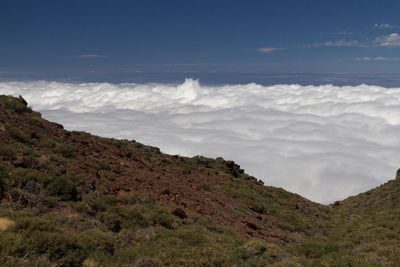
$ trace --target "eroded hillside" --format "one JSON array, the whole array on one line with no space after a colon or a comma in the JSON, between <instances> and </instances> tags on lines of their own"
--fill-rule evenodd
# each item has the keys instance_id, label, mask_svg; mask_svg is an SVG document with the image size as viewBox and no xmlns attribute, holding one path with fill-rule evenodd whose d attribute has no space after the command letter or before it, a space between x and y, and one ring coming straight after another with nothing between
<instances>
[{"instance_id":1,"label":"eroded hillside","mask_svg":"<svg viewBox=\"0 0 400 267\"><path fill-rule=\"evenodd\" d=\"M0 218L0 246L1 264L11 266L31 265L88 266L219 266L308 265L365 264L369 265L394 264L399 260L399 202L398 181L392 181L379 188L330 206L321 205L279 188L264 186L262 182L247 174L234 162L220 158L214 159L197 156L192 158L163 154L159 149L132 141L103 138L82 132L67 131L59 124L48 122L17 98L0 96L0 195L1 199Z\"/></svg>"}]
</instances>

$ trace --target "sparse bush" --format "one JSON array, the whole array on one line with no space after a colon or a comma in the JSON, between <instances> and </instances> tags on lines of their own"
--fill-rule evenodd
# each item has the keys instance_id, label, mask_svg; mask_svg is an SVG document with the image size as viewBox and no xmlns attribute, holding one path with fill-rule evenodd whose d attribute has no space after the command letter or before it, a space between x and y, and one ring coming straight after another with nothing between
<instances>
[{"instance_id":1,"label":"sparse bush","mask_svg":"<svg viewBox=\"0 0 400 267\"><path fill-rule=\"evenodd\" d=\"M26 144L32 143L32 141L29 135L26 134L17 128L12 126L6 126L6 129L10 136L12 138Z\"/></svg>"},{"instance_id":2,"label":"sparse bush","mask_svg":"<svg viewBox=\"0 0 400 267\"><path fill-rule=\"evenodd\" d=\"M337 251L339 249L338 246L319 242L303 242L299 244L294 248L294 253L298 255L303 255L307 257L308 258L319 258L326 254Z\"/></svg>"},{"instance_id":3,"label":"sparse bush","mask_svg":"<svg viewBox=\"0 0 400 267\"><path fill-rule=\"evenodd\" d=\"M67 158L71 158L75 155L76 149L73 145L65 144L57 144L53 151L56 153L58 153Z\"/></svg>"},{"instance_id":4,"label":"sparse bush","mask_svg":"<svg viewBox=\"0 0 400 267\"><path fill-rule=\"evenodd\" d=\"M97 192L93 192L88 194L83 197L83 201L89 206L93 214L97 214L96 213L101 211L105 211L111 207L116 205L117 201L114 197Z\"/></svg>"},{"instance_id":5,"label":"sparse bush","mask_svg":"<svg viewBox=\"0 0 400 267\"><path fill-rule=\"evenodd\" d=\"M71 178L71 177L67 175L63 175L63 176L55 178L54 180L50 182L47 188L49 194L52 195L60 197L60 199L65 201L68 200L72 200L76 199L77 195L77 186Z\"/></svg>"},{"instance_id":6,"label":"sparse bush","mask_svg":"<svg viewBox=\"0 0 400 267\"><path fill-rule=\"evenodd\" d=\"M110 163L104 162L96 162L98 163L94 164L94 168L98 170L111 170L111 168L109 164Z\"/></svg>"},{"instance_id":7,"label":"sparse bush","mask_svg":"<svg viewBox=\"0 0 400 267\"><path fill-rule=\"evenodd\" d=\"M56 261L58 266L73 266L80 265L84 258L83 249L77 245L77 240L75 234L71 231L66 232L65 230L57 226L51 221L47 219L41 219L34 217L25 217L17 220L15 224L11 227L8 236L0 235L0 253L15 257L26 257L28 252L29 257L46 257L52 261Z\"/></svg>"},{"instance_id":8,"label":"sparse bush","mask_svg":"<svg viewBox=\"0 0 400 267\"><path fill-rule=\"evenodd\" d=\"M173 229L174 227L175 218L173 215L165 213L162 212L157 215L155 219L155 223L159 224L164 227L169 229Z\"/></svg>"},{"instance_id":9,"label":"sparse bush","mask_svg":"<svg viewBox=\"0 0 400 267\"><path fill-rule=\"evenodd\" d=\"M120 196L119 200L126 205L132 205L138 203L139 199L138 196L134 195L123 195L121 196Z\"/></svg>"},{"instance_id":10,"label":"sparse bush","mask_svg":"<svg viewBox=\"0 0 400 267\"><path fill-rule=\"evenodd\" d=\"M79 246L83 248L84 250L88 252L93 251L103 251L107 253L113 253L114 249L113 244L113 237L110 233L104 232L96 228L97 229L91 229L87 230L80 234L78 238L78 242Z\"/></svg>"},{"instance_id":11,"label":"sparse bush","mask_svg":"<svg viewBox=\"0 0 400 267\"><path fill-rule=\"evenodd\" d=\"M121 218L117 213L110 211L105 211L107 212L102 212L98 214L98 217L102 223L104 223L110 231L115 232L119 232L121 228Z\"/></svg>"},{"instance_id":12,"label":"sparse bush","mask_svg":"<svg viewBox=\"0 0 400 267\"><path fill-rule=\"evenodd\" d=\"M142 212L134 205L128 209L124 212L125 216L125 220L123 222L123 227L126 228L133 230L136 230L140 228L148 226L149 224L148 220L147 220Z\"/></svg>"},{"instance_id":13,"label":"sparse bush","mask_svg":"<svg viewBox=\"0 0 400 267\"><path fill-rule=\"evenodd\" d=\"M151 257L147 256L138 256L134 262L133 266L136 267L155 267L159 266L159 264L157 260Z\"/></svg>"},{"instance_id":14,"label":"sparse bush","mask_svg":"<svg viewBox=\"0 0 400 267\"><path fill-rule=\"evenodd\" d=\"M16 98L9 96L0 96L0 103L5 106L5 108L12 111L12 112L19 113L32 113L32 109L26 106L22 103Z\"/></svg>"},{"instance_id":15,"label":"sparse bush","mask_svg":"<svg viewBox=\"0 0 400 267\"><path fill-rule=\"evenodd\" d=\"M201 184L200 183L199 188L205 191L209 191L210 193L211 189L211 188L209 184Z\"/></svg>"},{"instance_id":16,"label":"sparse bush","mask_svg":"<svg viewBox=\"0 0 400 267\"><path fill-rule=\"evenodd\" d=\"M29 181L33 181L41 185L45 186L50 182L50 178L45 174L44 173L34 169L24 168L14 168L10 173L10 175L12 186L24 187L27 183Z\"/></svg>"},{"instance_id":17,"label":"sparse bush","mask_svg":"<svg viewBox=\"0 0 400 267\"><path fill-rule=\"evenodd\" d=\"M21 155L30 158L35 158L35 151L30 148L27 146L21 143L15 142L15 143L4 145L0 148L0 154L3 158L5 160L13 160L17 159L19 155Z\"/></svg>"}]
</instances>

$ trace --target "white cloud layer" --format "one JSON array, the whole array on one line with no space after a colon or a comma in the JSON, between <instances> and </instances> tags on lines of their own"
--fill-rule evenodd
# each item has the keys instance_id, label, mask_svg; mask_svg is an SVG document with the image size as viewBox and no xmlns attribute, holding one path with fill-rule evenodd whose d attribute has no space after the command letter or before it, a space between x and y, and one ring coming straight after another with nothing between
<instances>
[{"instance_id":1,"label":"white cloud layer","mask_svg":"<svg viewBox=\"0 0 400 267\"><path fill-rule=\"evenodd\" d=\"M314 86L286 85L263 86L255 84L215 86L201 86L197 81L188 79L182 84L134 84L84 83L78 84L40 81L32 82L0 82L0 94L22 95L34 109L41 111L44 118L61 123L68 129L85 130L97 135L138 140L143 143L160 147L164 152L192 156L198 154L214 157L219 156L237 161L250 174L265 181L267 185L279 186L319 202L328 202L350 196L376 186L394 177L394 173L400 165L400 88L387 88L366 85L337 87L332 85Z\"/></svg>"}]
</instances>

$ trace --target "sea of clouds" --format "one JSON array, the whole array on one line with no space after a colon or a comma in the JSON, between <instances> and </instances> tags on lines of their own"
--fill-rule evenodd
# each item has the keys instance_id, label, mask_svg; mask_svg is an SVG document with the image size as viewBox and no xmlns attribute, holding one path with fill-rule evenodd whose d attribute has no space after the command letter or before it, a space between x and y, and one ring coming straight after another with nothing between
<instances>
[{"instance_id":1,"label":"sea of clouds","mask_svg":"<svg viewBox=\"0 0 400 267\"><path fill-rule=\"evenodd\" d=\"M200 85L197 80L187 79L181 84L147 83L143 84L127 83L114 84L106 83L67 83L42 81L24 82L0 82L0 94L23 96L35 110L40 111L45 119L63 124L67 129L88 131L95 135L136 140L149 145L160 147L163 152L190 156L201 155L231 159L238 163L250 174L262 180L268 185L278 186L318 202L327 203L367 190L393 178L400 164L400 89L365 85L340 87L331 85L309 86L279 84L271 86L262 86L254 83L239 85L211 86Z\"/></svg>"}]
</instances>

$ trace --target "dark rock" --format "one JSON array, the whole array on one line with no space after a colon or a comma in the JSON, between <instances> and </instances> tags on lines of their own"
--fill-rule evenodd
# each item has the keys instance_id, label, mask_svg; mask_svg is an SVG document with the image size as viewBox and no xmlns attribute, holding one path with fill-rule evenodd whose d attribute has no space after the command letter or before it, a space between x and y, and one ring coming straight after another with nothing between
<instances>
[{"instance_id":1,"label":"dark rock","mask_svg":"<svg viewBox=\"0 0 400 267\"><path fill-rule=\"evenodd\" d=\"M234 176L235 178L239 177L240 174L244 173L244 170L239 167L241 166L237 164L233 161L232 161L228 160L230 161L225 161L225 165L228 170L227 169L227 173L228 173Z\"/></svg>"},{"instance_id":2,"label":"dark rock","mask_svg":"<svg viewBox=\"0 0 400 267\"><path fill-rule=\"evenodd\" d=\"M228 169L233 169L234 168L236 164L235 165L234 161L229 161L231 160L227 161L226 160L225 164Z\"/></svg>"},{"instance_id":3,"label":"dark rock","mask_svg":"<svg viewBox=\"0 0 400 267\"><path fill-rule=\"evenodd\" d=\"M19 101L25 106L29 105L28 104L26 100L20 95L19 96Z\"/></svg>"},{"instance_id":4,"label":"dark rock","mask_svg":"<svg viewBox=\"0 0 400 267\"><path fill-rule=\"evenodd\" d=\"M398 169L396 173L396 180L400 180L400 169Z\"/></svg>"},{"instance_id":5,"label":"dark rock","mask_svg":"<svg viewBox=\"0 0 400 267\"><path fill-rule=\"evenodd\" d=\"M246 225L250 228L254 230L258 230L259 228L259 227L251 222L246 222Z\"/></svg>"},{"instance_id":6,"label":"dark rock","mask_svg":"<svg viewBox=\"0 0 400 267\"><path fill-rule=\"evenodd\" d=\"M170 195L170 193L171 193L169 188L165 188L161 190L161 194Z\"/></svg>"},{"instance_id":7,"label":"dark rock","mask_svg":"<svg viewBox=\"0 0 400 267\"><path fill-rule=\"evenodd\" d=\"M59 129L64 129L63 125L53 122L50 123ZM68 132L65 134L70 135L70 133Z\"/></svg>"},{"instance_id":8,"label":"dark rock","mask_svg":"<svg viewBox=\"0 0 400 267\"><path fill-rule=\"evenodd\" d=\"M171 213L174 215L182 219L188 218L187 217L186 212L182 209L181 208L177 208Z\"/></svg>"},{"instance_id":9,"label":"dark rock","mask_svg":"<svg viewBox=\"0 0 400 267\"><path fill-rule=\"evenodd\" d=\"M39 139L39 138L36 132L32 132L34 133L31 133L30 137L31 135L31 139Z\"/></svg>"}]
</instances>

